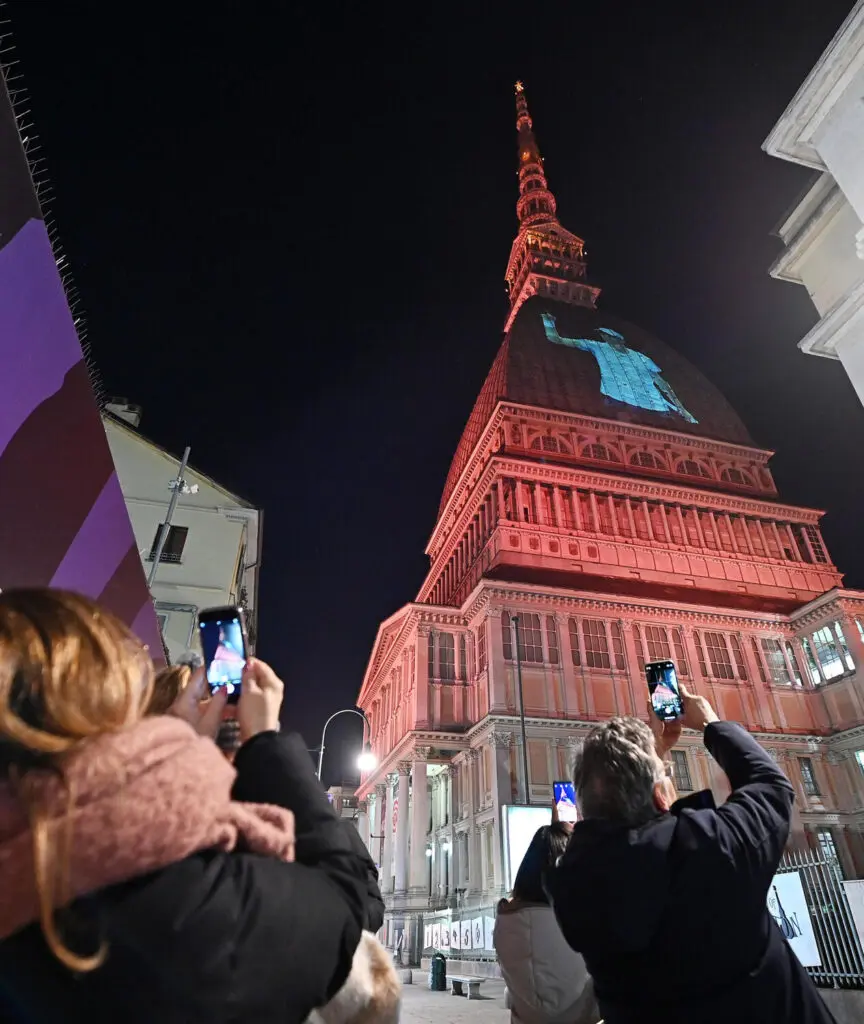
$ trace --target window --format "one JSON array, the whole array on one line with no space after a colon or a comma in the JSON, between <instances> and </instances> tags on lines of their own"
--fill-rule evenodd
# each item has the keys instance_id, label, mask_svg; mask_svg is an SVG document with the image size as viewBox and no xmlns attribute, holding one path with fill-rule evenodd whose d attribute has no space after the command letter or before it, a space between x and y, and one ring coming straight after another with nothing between
<instances>
[{"instance_id":1,"label":"window","mask_svg":"<svg viewBox=\"0 0 864 1024\"><path fill-rule=\"evenodd\" d=\"M605 624L603 620L584 619L582 624L586 663L588 667L593 668L607 669L611 667Z\"/></svg>"},{"instance_id":2,"label":"window","mask_svg":"<svg viewBox=\"0 0 864 1024\"><path fill-rule=\"evenodd\" d=\"M671 653L665 628L654 626L645 626L645 638L647 646L648 656L649 661L671 660Z\"/></svg>"},{"instance_id":3,"label":"window","mask_svg":"<svg viewBox=\"0 0 864 1024\"><path fill-rule=\"evenodd\" d=\"M560 452L569 454L570 450L568 445L564 442L554 437L547 435L535 437L531 444L531 449L555 453Z\"/></svg>"},{"instance_id":4,"label":"window","mask_svg":"<svg viewBox=\"0 0 864 1024\"><path fill-rule=\"evenodd\" d=\"M465 634L459 634L459 678L464 681L467 677L467 647Z\"/></svg>"},{"instance_id":5,"label":"window","mask_svg":"<svg viewBox=\"0 0 864 1024\"><path fill-rule=\"evenodd\" d=\"M842 626L839 621L834 621L833 625L841 651L842 651L846 666L849 671L854 671L855 665L848 647Z\"/></svg>"},{"instance_id":6,"label":"window","mask_svg":"<svg viewBox=\"0 0 864 1024\"><path fill-rule=\"evenodd\" d=\"M478 672L482 672L486 670L487 666L487 626L485 620L480 623L477 635Z\"/></svg>"},{"instance_id":7,"label":"window","mask_svg":"<svg viewBox=\"0 0 864 1024\"><path fill-rule=\"evenodd\" d=\"M704 678L708 678L708 673L703 646L701 640L700 634L698 631L694 630L693 634L694 642L697 652L699 662L699 666L701 674Z\"/></svg>"},{"instance_id":8,"label":"window","mask_svg":"<svg viewBox=\"0 0 864 1024\"><path fill-rule=\"evenodd\" d=\"M512 639L512 619L518 617L517 634L519 659L524 663L543 663L543 651L540 618L536 613L522 613L512 616L507 612L502 612L502 643L505 660L513 660Z\"/></svg>"},{"instance_id":9,"label":"window","mask_svg":"<svg viewBox=\"0 0 864 1024\"><path fill-rule=\"evenodd\" d=\"M677 627L673 627L671 631L675 653L676 666L679 677L689 677L689 667L684 645L682 630Z\"/></svg>"},{"instance_id":10,"label":"window","mask_svg":"<svg viewBox=\"0 0 864 1024\"><path fill-rule=\"evenodd\" d=\"M686 751L672 750L671 752L673 772L673 776L676 789L680 792L692 791L693 787L689 770L689 766Z\"/></svg>"},{"instance_id":11,"label":"window","mask_svg":"<svg viewBox=\"0 0 864 1024\"><path fill-rule=\"evenodd\" d=\"M705 631L704 635L707 652L711 668L711 677L718 679L724 679L733 680L735 676L724 635L720 633Z\"/></svg>"},{"instance_id":12,"label":"window","mask_svg":"<svg viewBox=\"0 0 864 1024\"><path fill-rule=\"evenodd\" d=\"M614 658L616 669L624 671L626 668L623 639L620 626L617 622L610 622L610 630L612 642L612 651Z\"/></svg>"},{"instance_id":13,"label":"window","mask_svg":"<svg viewBox=\"0 0 864 1024\"><path fill-rule=\"evenodd\" d=\"M188 534L188 527L171 525L168 530L166 540L159 559L160 563L169 563L180 564ZM155 558L161 532L165 524L158 526L147 560L152 562Z\"/></svg>"},{"instance_id":14,"label":"window","mask_svg":"<svg viewBox=\"0 0 864 1024\"><path fill-rule=\"evenodd\" d=\"M772 681L776 685L791 685L793 681L789 675L789 671L784 654L784 650L780 640L769 638L761 638L761 645Z\"/></svg>"},{"instance_id":15,"label":"window","mask_svg":"<svg viewBox=\"0 0 864 1024\"><path fill-rule=\"evenodd\" d=\"M633 465L651 469L661 469L665 468L659 458L650 452L646 451L640 451L635 453L631 458L631 464Z\"/></svg>"},{"instance_id":16,"label":"window","mask_svg":"<svg viewBox=\"0 0 864 1024\"><path fill-rule=\"evenodd\" d=\"M600 532L611 536L615 533L610 505L611 500L608 496L602 495L596 495L596 501L600 522Z\"/></svg>"},{"instance_id":17,"label":"window","mask_svg":"<svg viewBox=\"0 0 864 1024\"><path fill-rule=\"evenodd\" d=\"M830 623L814 633L812 637L814 651L826 680L830 680L843 675L846 671L845 665L838 642Z\"/></svg>"},{"instance_id":18,"label":"window","mask_svg":"<svg viewBox=\"0 0 864 1024\"><path fill-rule=\"evenodd\" d=\"M455 642L453 634L445 632L430 632L428 643L428 676L431 681L438 681L451 682L456 680L455 667Z\"/></svg>"},{"instance_id":19,"label":"window","mask_svg":"<svg viewBox=\"0 0 864 1024\"><path fill-rule=\"evenodd\" d=\"M753 656L757 666L761 682L766 684L768 681L766 671L759 645L755 637L751 637L751 643Z\"/></svg>"},{"instance_id":20,"label":"window","mask_svg":"<svg viewBox=\"0 0 864 1024\"><path fill-rule=\"evenodd\" d=\"M581 453L583 457L591 458L597 460L611 462L616 462L620 461L616 454L603 444L596 443L584 446Z\"/></svg>"},{"instance_id":21,"label":"window","mask_svg":"<svg viewBox=\"0 0 864 1024\"><path fill-rule=\"evenodd\" d=\"M807 757L799 757L798 760L805 794L809 796L819 796L819 789L816 780L812 760Z\"/></svg>"},{"instance_id":22,"label":"window","mask_svg":"<svg viewBox=\"0 0 864 1024\"><path fill-rule=\"evenodd\" d=\"M732 633L729 638L735 663L737 670L739 679L745 681L749 680L743 653L738 636Z\"/></svg>"},{"instance_id":23,"label":"window","mask_svg":"<svg viewBox=\"0 0 864 1024\"><path fill-rule=\"evenodd\" d=\"M835 841L831 829L826 827L816 828L815 834L819 851L825 861L833 865L839 872L841 869L839 857Z\"/></svg>"},{"instance_id":24,"label":"window","mask_svg":"<svg viewBox=\"0 0 864 1024\"><path fill-rule=\"evenodd\" d=\"M543 663L543 651L540 618L537 614L529 613L523 613L518 616L517 635L519 646L519 655L521 660L526 663Z\"/></svg>"},{"instance_id":25,"label":"window","mask_svg":"<svg viewBox=\"0 0 864 1024\"><path fill-rule=\"evenodd\" d=\"M571 651L572 662L575 667L581 667L580 641L577 620L571 616L568 620L568 627Z\"/></svg>"},{"instance_id":26,"label":"window","mask_svg":"<svg viewBox=\"0 0 864 1024\"><path fill-rule=\"evenodd\" d=\"M559 664L559 648L556 622L554 616L550 615L546 617L546 634L549 663L555 665Z\"/></svg>"},{"instance_id":27,"label":"window","mask_svg":"<svg viewBox=\"0 0 864 1024\"><path fill-rule=\"evenodd\" d=\"M809 525L804 527L804 531L812 549L816 563L828 563L829 560L821 536L817 527Z\"/></svg>"},{"instance_id":28,"label":"window","mask_svg":"<svg viewBox=\"0 0 864 1024\"><path fill-rule=\"evenodd\" d=\"M789 664L792 670L795 684L799 686L803 686L803 676L800 669L799 663L792 645L789 641L785 641L785 649Z\"/></svg>"},{"instance_id":29,"label":"window","mask_svg":"<svg viewBox=\"0 0 864 1024\"><path fill-rule=\"evenodd\" d=\"M855 757L859 768L864 775L864 750L857 750L855 753Z\"/></svg>"},{"instance_id":30,"label":"window","mask_svg":"<svg viewBox=\"0 0 864 1024\"><path fill-rule=\"evenodd\" d=\"M721 480L740 485L753 486L753 482L749 475L739 469L730 467L722 471L721 476Z\"/></svg>"},{"instance_id":31,"label":"window","mask_svg":"<svg viewBox=\"0 0 864 1024\"><path fill-rule=\"evenodd\" d=\"M678 463L676 469L678 473L694 476L709 478L711 475L708 469L699 463L691 459L685 459Z\"/></svg>"},{"instance_id":32,"label":"window","mask_svg":"<svg viewBox=\"0 0 864 1024\"><path fill-rule=\"evenodd\" d=\"M157 612L157 617L160 633L164 636L169 618L169 613L165 612Z\"/></svg>"}]
</instances>

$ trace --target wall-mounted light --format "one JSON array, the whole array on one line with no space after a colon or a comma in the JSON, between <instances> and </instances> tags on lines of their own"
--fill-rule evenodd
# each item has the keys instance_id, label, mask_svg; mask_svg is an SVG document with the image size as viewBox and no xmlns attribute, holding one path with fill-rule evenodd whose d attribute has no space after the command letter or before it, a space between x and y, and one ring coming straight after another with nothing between
<instances>
[{"instance_id":1,"label":"wall-mounted light","mask_svg":"<svg viewBox=\"0 0 864 1024\"><path fill-rule=\"evenodd\" d=\"M431 847L427 847L425 853L427 858L432 858L433 854Z\"/></svg>"},{"instance_id":2,"label":"wall-mounted light","mask_svg":"<svg viewBox=\"0 0 864 1024\"><path fill-rule=\"evenodd\" d=\"M442 850L446 853L450 853L452 849L452 844L449 842L443 842L442 845Z\"/></svg>"}]
</instances>

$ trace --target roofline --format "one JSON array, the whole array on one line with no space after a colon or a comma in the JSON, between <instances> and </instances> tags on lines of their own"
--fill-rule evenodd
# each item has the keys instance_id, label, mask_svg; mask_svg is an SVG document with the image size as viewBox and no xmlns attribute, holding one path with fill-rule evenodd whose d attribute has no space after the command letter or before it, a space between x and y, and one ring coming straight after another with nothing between
<instances>
[{"instance_id":1,"label":"roofline","mask_svg":"<svg viewBox=\"0 0 864 1024\"><path fill-rule=\"evenodd\" d=\"M761 146L764 151L774 157L820 170L827 170L812 140L836 103L850 86L854 78L864 66L864 0L858 0Z\"/></svg>"},{"instance_id":2,"label":"roofline","mask_svg":"<svg viewBox=\"0 0 864 1024\"><path fill-rule=\"evenodd\" d=\"M145 442L148 446L180 464L181 458L157 443L139 429L134 427L130 423L105 409L101 409L100 413L103 419L107 419L131 435ZM250 501L230 491L207 474L196 468L191 464L187 464L187 469L193 472L204 481L238 504L252 511L261 512L260 508Z\"/></svg>"}]
</instances>

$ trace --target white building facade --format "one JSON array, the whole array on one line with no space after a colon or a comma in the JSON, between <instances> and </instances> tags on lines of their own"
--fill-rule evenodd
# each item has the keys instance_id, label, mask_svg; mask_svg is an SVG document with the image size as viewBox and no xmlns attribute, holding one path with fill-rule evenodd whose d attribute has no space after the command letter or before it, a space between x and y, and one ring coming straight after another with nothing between
<instances>
[{"instance_id":1,"label":"white building facade","mask_svg":"<svg viewBox=\"0 0 864 1024\"><path fill-rule=\"evenodd\" d=\"M840 360L859 396L864 403L864 100L864 0L859 0L762 146L772 156L810 168L818 174L800 201L777 230L785 249L770 269L772 277L805 286L821 319L797 344L806 353Z\"/></svg>"},{"instance_id":2,"label":"white building facade","mask_svg":"<svg viewBox=\"0 0 864 1024\"><path fill-rule=\"evenodd\" d=\"M251 644L254 648L261 544L261 511L190 466L184 472L185 492L180 495L151 590L168 655L172 663L190 650L200 651L196 617L202 608L241 604L245 609ZM141 410L121 401L109 403L102 418L145 572L151 571L160 529L165 519L172 493L170 484L179 477L180 459L152 442L137 430Z\"/></svg>"}]
</instances>

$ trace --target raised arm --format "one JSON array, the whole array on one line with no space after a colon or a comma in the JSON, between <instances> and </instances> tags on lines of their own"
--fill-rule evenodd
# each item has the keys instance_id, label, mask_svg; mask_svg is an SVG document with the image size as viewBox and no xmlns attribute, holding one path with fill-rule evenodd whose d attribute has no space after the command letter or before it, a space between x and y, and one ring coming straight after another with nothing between
<instances>
[{"instance_id":1,"label":"raised arm","mask_svg":"<svg viewBox=\"0 0 864 1024\"><path fill-rule=\"evenodd\" d=\"M547 338L552 343L587 351L591 351L591 345L587 339L573 338L566 338L559 335L557 328L555 317L547 313L543 313L542 317Z\"/></svg>"}]
</instances>

